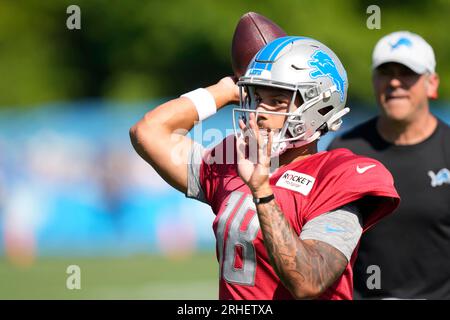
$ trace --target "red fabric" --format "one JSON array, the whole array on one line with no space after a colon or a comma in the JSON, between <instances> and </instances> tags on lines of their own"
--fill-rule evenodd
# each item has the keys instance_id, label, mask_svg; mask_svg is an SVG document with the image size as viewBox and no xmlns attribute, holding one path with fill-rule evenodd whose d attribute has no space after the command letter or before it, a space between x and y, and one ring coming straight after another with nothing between
<instances>
[{"instance_id":1,"label":"red fabric","mask_svg":"<svg viewBox=\"0 0 450 320\"><path fill-rule=\"evenodd\" d=\"M270 180L278 205L299 236L304 224L313 218L366 196L376 196L375 201L388 198L393 201L380 201L379 205L375 205L372 214L365 218L363 229L365 231L382 218L393 211L399 205L399 197L394 187L392 175L381 163L373 159L356 155L346 149L339 149L328 152L318 153L279 169L271 176ZM235 277L233 272L241 274L246 263L244 256L254 249L255 270L253 284L244 284L227 280L223 272L224 259L220 257L219 244L223 243L222 252L225 256L227 241L230 236L230 226L239 208L248 206L252 196L250 190L238 176L236 165L211 163L213 159L225 161L225 144L230 148L234 143L234 137L230 136L214 149L208 152L204 157L200 172L200 182L207 200L216 215L213 227L217 239L218 224L220 217L225 211L232 194L241 195L226 221L222 241L218 241L217 248L218 261L221 265L219 292L219 299L292 299L290 292L284 287L270 264L254 207L247 211L239 232L247 228L251 218L255 217L258 228L257 235L247 251L237 242L233 244L234 267L231 278ZM341 277L329 288L323 294L319 299L352 299L353 293L352 268L356 258L356 249L350 262ZM306 195L275 185L287 170L305 174L315 178L311 191ZM365 167L375 165L363 173L358 173L356 169Z\"/></svg>"}]
</instances>

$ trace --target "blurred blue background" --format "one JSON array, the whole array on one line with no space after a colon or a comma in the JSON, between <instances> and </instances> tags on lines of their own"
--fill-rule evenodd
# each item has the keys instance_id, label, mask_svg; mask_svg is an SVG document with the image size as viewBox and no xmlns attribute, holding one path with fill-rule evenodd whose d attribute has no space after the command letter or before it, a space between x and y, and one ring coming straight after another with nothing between
<instances>
[{"instance_id":1,"label":"blurred blue background","mask_svg":"<svg viewBox=\"0 0 450 320\"><path fill-rule=\"evenodd\" d=\"M0 254L22 245L38 255L127 255L137 253L152 253L175 254L199 250L214 250L214 238L212 227L214 216L208 206L185 197L162 180L155 171L134 152L129 140L128 131L131 126L160 101L123 106L105 102L86 101L81 103L41 106L24 114L5 109L0 112ZM232 131L232 106L228 106L217 114L192 130L190 136L207 147L215 144ZM351 106L353 110L344 121L343 131L375 114L377 110ZM450 123L449 109L436 106L433 111ZM325 149L333 136L331 132L318 143L321 150Z\"/></svg>"}]
</instances>

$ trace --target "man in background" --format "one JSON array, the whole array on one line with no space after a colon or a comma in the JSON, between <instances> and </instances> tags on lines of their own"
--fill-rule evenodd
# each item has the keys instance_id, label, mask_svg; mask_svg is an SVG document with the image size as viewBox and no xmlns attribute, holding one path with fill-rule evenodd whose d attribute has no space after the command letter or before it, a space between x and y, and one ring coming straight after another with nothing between
<instances>
[{"instance_id":1,"label":"man in background","mask_svg":"<svg viewBox=\"0 0 450 320\"><path fill-rule=\"evenodd\" d=\"M382 221L362 237L354 272L355 298L450 299L450 127L430 112L429 99L436 99L439 82L439 78L435 71L436 62L432 47L421 36L408 32L403 31L391 33L378 41L373 53L373 85L377 103L380 108L380 115L358 126L332 142L329 149L347 148L358 154L375 158L385 165L393 175L396 186L402 201L395 214Z\"/></svg>"}]
</instances>

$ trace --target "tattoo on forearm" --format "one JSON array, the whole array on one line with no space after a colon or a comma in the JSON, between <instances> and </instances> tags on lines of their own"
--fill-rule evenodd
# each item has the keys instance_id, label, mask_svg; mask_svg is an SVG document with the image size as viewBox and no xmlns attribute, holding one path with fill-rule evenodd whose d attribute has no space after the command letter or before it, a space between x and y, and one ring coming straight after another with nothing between
<instances>
[{"instance_id":1,"label":"tattoo on forearm","mask_svg":"<svg viewBox=\"0 0 450 320\"><path fill-rule=\"evenodd\" d=\"M343 254L332 246L320 241L312 240L308 240L302 241L288 222L275 200L268 203L257 206L258 215L266 249L270 257L271 263L284 285L292 292L298 292L298 286L306 288L313 288L319 292L322 292L336 281L344 270L347 264L347 260Z\"/></svg>"}]
</instances>

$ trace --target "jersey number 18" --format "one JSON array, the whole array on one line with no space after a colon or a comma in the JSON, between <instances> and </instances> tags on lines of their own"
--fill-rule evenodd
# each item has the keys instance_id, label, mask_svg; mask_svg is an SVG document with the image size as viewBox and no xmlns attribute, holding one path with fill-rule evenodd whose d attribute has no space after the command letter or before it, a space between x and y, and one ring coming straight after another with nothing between
<instances>
[{"instance_id":1,"label":"jersey number 18","mask_svg":"<svg viewBox=\"0 0 450 320\"><path fill-rule=\"evenodd\" d=\"M253 242L257 235L260 228L255 206L250 196L238 191L234 191L231 195L227 203L224 211L219 218L216 236L218 244L219 256L219 264L221 267L221 276L228 282L243 285L254 285L256 269L256 261L255 248ZM235 254L237 246L241 248L242 256L242 268L235 268ZM252 212L252 216L245 231L240 230L247 212ZM232 218L227 233L226 244L225 242L225 234L226 226L232 212L236 212ZM238 204L243 196L246 196L239 207Z\"/></svg>"}]
</instances>

